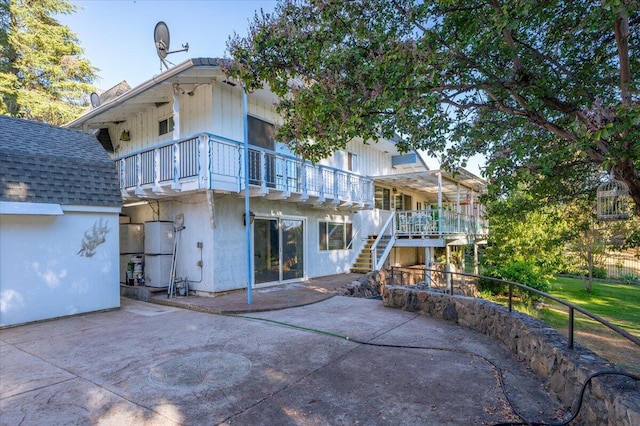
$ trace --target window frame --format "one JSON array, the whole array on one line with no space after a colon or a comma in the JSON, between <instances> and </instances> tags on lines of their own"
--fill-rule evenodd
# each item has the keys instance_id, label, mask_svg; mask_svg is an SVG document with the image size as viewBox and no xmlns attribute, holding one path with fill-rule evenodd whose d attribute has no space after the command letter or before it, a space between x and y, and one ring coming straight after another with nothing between
<instances>
[{"instance_id":1,"label":"window frame","mask_svg":"<svg viewBox=\"0 0 640 426\"><path fill-rule=\"evenodd\" d=\"M374 204L375 208L382 210L391 211L391 189L376 185L374 188ZM381 196L379 199L378 194L381 190Z\"/></svg>"},{"instance_id":2,"label":"window frame","mask_svg":"<svg viewBox=\"0 0 640 426\"><path fill-rule=\"evenodd\" d=\"M173 133L175 126L173 115L170 115L158 121L158 136L162 136L171 133ZM166 131L162 132L163 128L163 123L165 123L166 122L165 127L166 125Z\"/></svg>"},{"instance_id":3,"label":"window frame","mask_svg":"<svg viewBox=\"0 0 640 426\"><path fill-rule=\"evenodd\" d=\"M318 248L319 252L330 252L340 250L352 250L353 232L353 222L340 222L320 219L318 222ZM332 234L336 234L332 240Z\"/></svg>"},{"instance_id":4,"label":"window frame","mask_svg":"<svg viewBox=\"0 0 640 426\"><path fill-rule=\"evenodd\" d=\"M358 155L354 153L350 152L347 152L347 168L349 171L357 173L358 171Z\"/></svg>"}]
</instances>

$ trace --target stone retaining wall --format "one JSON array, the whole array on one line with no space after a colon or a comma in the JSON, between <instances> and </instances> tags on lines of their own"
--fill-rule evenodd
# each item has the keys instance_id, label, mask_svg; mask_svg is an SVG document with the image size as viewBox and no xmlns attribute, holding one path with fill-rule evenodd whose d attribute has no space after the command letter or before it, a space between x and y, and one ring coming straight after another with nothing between
<instances>
[{"instance_id":1,"label":"stone retaining wall","mask_svg":"<svg viewBox=\"0 0 640 426\"><path fill-rule=\"evenodd\" d=\"M500 341L542 378L548 391L559 399L565 406L577 409L577 400L583 384L592 373L612 369L612 365L592 352L577 345L572 350L567 347L567 339L541 321L519 312L509 312L507 308L483 299L445 294L429 291L382 285L383 306L417 312L457 323L488 335ZM596 425L640 425L640 383L620 376L602 376L592 380L586 391L580 412L574 424ZM371 280L377 276L372 272Z\"/></svg>"}]
</instances>

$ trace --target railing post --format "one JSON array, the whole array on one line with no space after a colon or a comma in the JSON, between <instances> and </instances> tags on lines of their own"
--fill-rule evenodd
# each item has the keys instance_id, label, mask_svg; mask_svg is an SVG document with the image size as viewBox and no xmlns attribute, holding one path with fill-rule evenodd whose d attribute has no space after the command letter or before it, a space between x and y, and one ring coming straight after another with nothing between
<instances>
[{"instance_id":1,"label":"railing post","mask_svg":"<svg viewBox=\"0 0 640 426\"><path fill-rule=\"evenodd\" d=\"M212 189L211 185L212 179L212 172L211 167L212 161L211 157L212 153L210 149L209 150L210 141L209 137L201 134L198 139L198 165L199 187L201 189Z\"/></svg>"},{"instance_id":2,"label":"railing post","mask_svg":"<svg viewBox=\"0 0 640 426\"><path fill-rule=\"evenodd\" d=\"M126 160L127 159L123 158L120 161L119 175L120 177L120 185L121 193L125 193L123 192L126 191Z\"/></svg>"},{"instance_id":3,"label":"railing post","mask_svg":"<svg viewBox=\"0 0 640 426\"><path fill-rule=\"evenodd\" d=\"M160 186L161 166L161 160L160 151L157 147L154 150L154 190L160 190Z\"/></svg>"},{"instance_id":4,"label":"railing post","mask_svg":"<svg viewBox=\"0 0 640 426\"><path fill-rule=\"evenodd\" d=\"M300 171L301 169L300 178L301 190L302 194L302 198L303 200L307 200L309 196L307 177L307 165L305 161L303 160L300 164Z\"/></svg>"},{"instance_id":5,"label":"railing post","mask_svg":"<svg viewBox=\"0 0 640 426\"><path fill-rule=\"evenodd\" d=\"M261 176L262 180L261 181L261 190L264 195L268 192L267 187L267 180L268 176L267 171L267 159L266 152L260 151Z\"/></svg>"},{"instance_id":6,"label":"railing post","mask_svg":"<svg viewBox=\"0 0 640 426\"><path fill-rule=\"evenodd\" d=\"M173 153L173 177L172 188L175 190L181 190L180 178L181 162L180 152L180 148L178 143L174 143L172 151Z\"/></svg>"},{"instance_id":7,"label":"railing post","mask_svg":"<svg viewBox=\"0 0 640 426\"><path fill-rule=\"evenodd\" d=\"M246 162L244 161L245 155L243 148L243 145L238 145L237 149L238 153L238 177L237 175L238 183L238 193L240 193L248 180L244 178L249 171L247 167L245 167ZM245 190L249 190L246 187Z\"/></svg>"},{"instance_id":8,"label":"railing post","mask_svg":"<svg viewBox=\"0 0 640 426\"><path fill-rule=\"evenodd\" d=\"M508 305L508 309L510 313L512 310L512 304L513 288L513 284L511 283L509 283L509 290Z\"/></svg>"},{"instance_id":9,"label":"railing post","mask_svg":"<svg viewBox=\"0 0 640 426\"><path fill-rule=\"evenodd\" d=\"M289 160L285 158L282 158L283 168L283 181L284 179L283 186L283 190L288 194L291 190L289 183L288 172Z\"/></svg>"},{"instance_id":10,"label":"railing post","mask_svg":"<svg viewBox=\"0 0 640 426\"><path fill-rule=\"evenodd\" d=\"M569 328L568 333L569 349L573 349L574 345L574 311L573 307L569 307Z\"/></svg>"},{"instance_id":11,"label":"railing post","mask_svg":"<svg viewBox=\"0 0 640 426\"><path fill-rule=\"evenodd\" d=\"M326 200L325 189L324 169L321 165L316 169L318 176L319 174L319 202L324 202L325 198Z\"/></svg>"}]
</instances>

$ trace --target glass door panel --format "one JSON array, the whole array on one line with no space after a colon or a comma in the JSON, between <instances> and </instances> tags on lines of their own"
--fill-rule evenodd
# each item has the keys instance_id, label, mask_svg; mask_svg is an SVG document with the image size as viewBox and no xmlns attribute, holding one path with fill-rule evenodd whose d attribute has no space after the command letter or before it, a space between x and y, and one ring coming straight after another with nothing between
<instances>
[{"instance_id":1,"label":"glass door panel","mask_svg":"<svg viewBox=\"0 0 640 426\"><path fill-rule=\"evenodd\" d=\"M303 221L292 219L282 219L281 224L283 248L282 259L282 280L289 280L303 277Z\"/></svg>"},{"instance_id":2,"label":"glass door panel","mask_svg":"<svg viewBox=\"0 0 640 426\"><path fill-rule=\"evenodd\" d=\"M279 281L280 264L279 260L280 254L280 243L277 219L262 219L256 218L254 222L254 280L256 284Z\"/></svg>"}]
</instances>

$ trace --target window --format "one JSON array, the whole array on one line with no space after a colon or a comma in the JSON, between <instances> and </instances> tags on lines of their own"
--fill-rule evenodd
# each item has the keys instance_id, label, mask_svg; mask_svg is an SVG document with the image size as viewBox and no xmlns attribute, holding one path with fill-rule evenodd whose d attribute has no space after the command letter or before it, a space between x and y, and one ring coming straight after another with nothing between
<instances>
[{"instance_id":1,"label":"window","mask_svg":"<svg viewBox=\"0 0 640 426\"><path fill-rule=\"evenodd\" d=\"M412 202L412 196L400 193L395 196L395 210L398 211L407 210L411 210Z\"/></svg>"},{"instance_id":2,"label":"window","mask_svg":"<svg viewBox=\"0 0 640 426\"><path fill-rule=\"evenodd\" d=\"M357 172L358 170L358 159L357 155L349 152L348 155L348 170L353 172Z\"/></svg>"},{"instance_id":3,"label":"window","mask_svg":"<svg viewBox=\"0 0 640 426\"><path fill-rule=\"evenodd\" d=\"M171 116L163 120L159 121L159 128L158 126L159 131L159 135L163 135L173 131L174 129L174 121L173 116Z\"/></svg>"},{"instance_id":4,"label":"window","mask_svg":"<svg viewBox=\"0 0 640 426\"><path fill-rule=\"evenodd\" d=\"M379 209L386 210L391 210L390 205L390 190L386 188L375 186L375 192L374 196L375 202L375 207Z\"/></svg>"},{"instance_id":5,"label":"window","mask_svg":"<svg viewBox=\"0 0 640 426\"><path fill-rule=\"evenodd\" d=\"M275 126L272 124L258 118L250 116L247 116L248 122L248 140L249 144L270 150L275 150Z\"/></svg>"},{"instance_id":6,"label":"window","mask_svg":"<svg viewBox=\"0 0 640 426\"><path fill-rule=\"evenodd\" d=\"M319 221L319 248L321 251L346 249L350 247L352 239L352 223L343 223Z\"/></svg>"}]
</instances>

